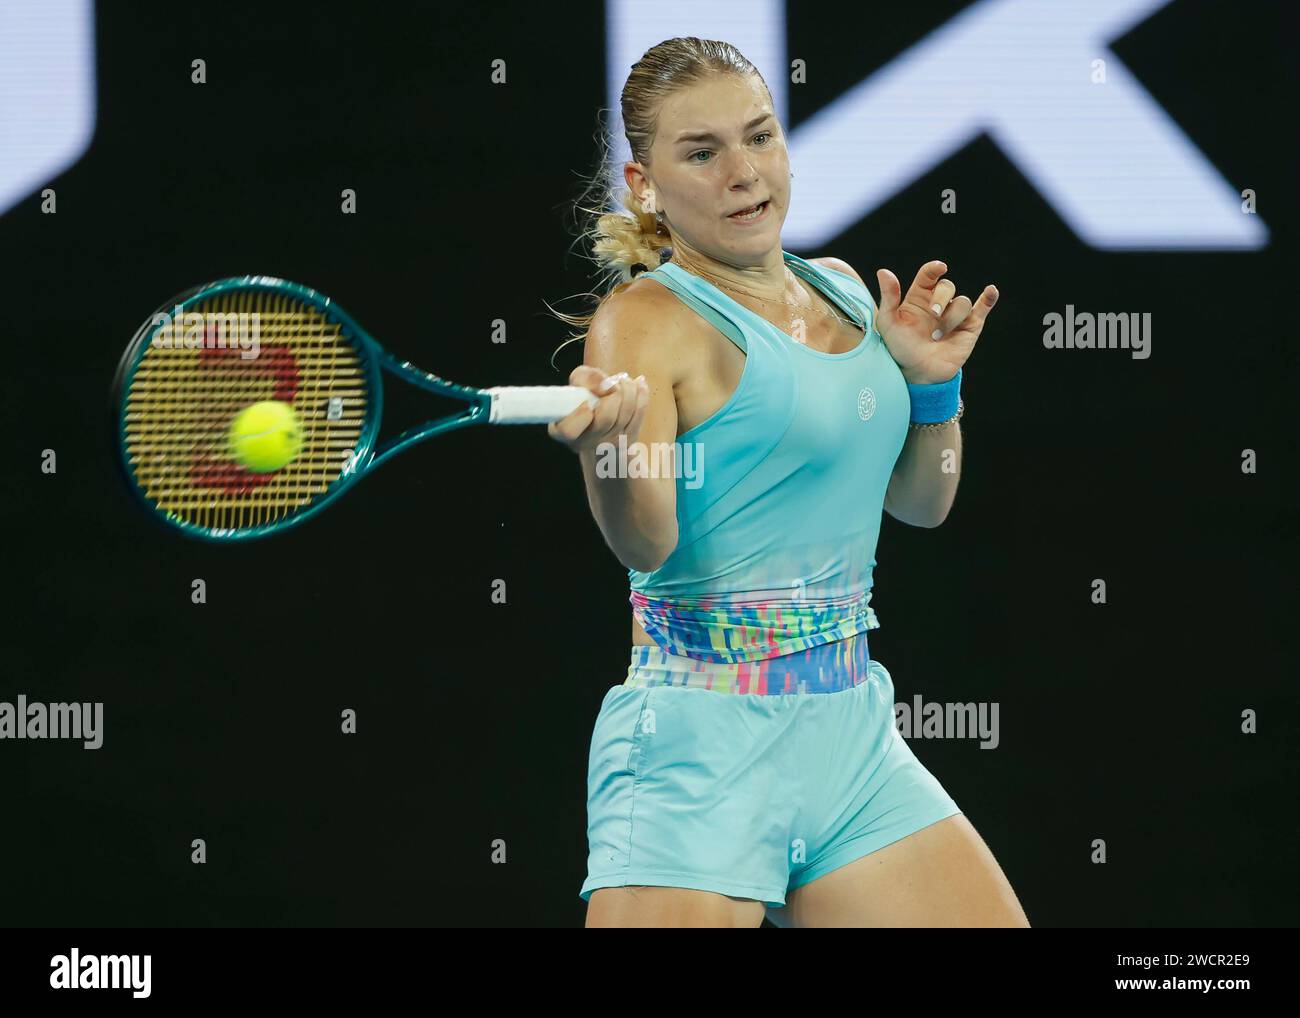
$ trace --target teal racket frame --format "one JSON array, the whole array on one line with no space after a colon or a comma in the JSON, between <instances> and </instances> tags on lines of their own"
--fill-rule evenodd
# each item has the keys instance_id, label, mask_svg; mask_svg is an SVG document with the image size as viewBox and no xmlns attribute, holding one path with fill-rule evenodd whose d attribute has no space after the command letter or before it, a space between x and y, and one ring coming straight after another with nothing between
<instances>
[{"instance_id":1,"label":"teal racket frame","mask_svg":"<svg viewBox=\"0 0 1300 1018\"><path fill-rule=\"evenodd\" d=\"M269 276L239 276L214 281L188 290L162 305L137 333L119 365L114 384L118 460L130 487L152 517L192 538L213 542L255 540L302 524L342 495L363 477L409 447L441 433L488 422L492 399L487 391L446 381L390 354L361 327L336 301L305 285ZM341 333L352 342L360 360L367 389L366 414L353 454L337 478L311 504L278 521L241 529L208 528L197 526L150 500L135 479L126 443L127 399L136 371L159 329L167 323L159 315L178 308L181 314L195 305L233 290L249 290L281 293L316 308L323 316L340 324ZM386 371L427 392L468 402L463 412L405 430L378 447L376 443L383 409L383 377Z\"/></svg>"}]
</instances>

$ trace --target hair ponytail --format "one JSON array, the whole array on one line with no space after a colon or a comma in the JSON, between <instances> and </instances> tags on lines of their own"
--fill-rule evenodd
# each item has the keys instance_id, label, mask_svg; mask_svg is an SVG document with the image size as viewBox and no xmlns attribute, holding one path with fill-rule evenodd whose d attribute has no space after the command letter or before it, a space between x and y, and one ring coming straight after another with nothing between
<instances>
[{"instance_id":1,"label":"hair ponytail","mask_svg":"<svg viewBox=\"0 0 1300 1018\"><path fill-rule=\"evenodd\" d=\"M640 271L660 265L672 256L672 237L667 227L653 214L642 211L637 200L620 179L612 180L610 163L611 133L602 123L597 132L599 154L595 168L572 207L578 227L575 244L585 242L602 278L603 294L585 294L597 300L589 314L568 316L547 305L556 317L582 330L559 347L585 338L594 317L606 300L626 288ZM648 165L660 108L668 96L712 74L759 75L756 67L728 42L683 37L666 40L649 49L633 66L622 91L620 103L625 135L634 160Z\"/></svg>"}]
</instances>

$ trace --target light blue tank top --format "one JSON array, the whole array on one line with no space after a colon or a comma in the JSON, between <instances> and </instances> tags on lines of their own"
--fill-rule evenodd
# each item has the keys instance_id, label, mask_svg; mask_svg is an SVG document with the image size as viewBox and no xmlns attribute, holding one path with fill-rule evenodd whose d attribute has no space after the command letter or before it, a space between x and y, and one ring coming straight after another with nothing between
<instances>
[{"instance_id":1,"label":"light blue tank top","mask_svg":"<svg viewBox=\"0 0 1300 1018\"><path fill-rule=\"evenodd\" d=\"M664 563L652 572L629 570L630 598L637 619L657 645L667 652L717 662L757 661L815 647L880 626L870 604L876 550L886 489L907 435L911 401L904 378L875 327L875 303L867 289L854 278L783 252L786 264L867 333L855 350L831 355L805 346L704 279L670 261L640 276L663 284L747 354L739 385L727 402L705 421L678 436L676 494L678 545Z\"/></svg>"}]
</instances>

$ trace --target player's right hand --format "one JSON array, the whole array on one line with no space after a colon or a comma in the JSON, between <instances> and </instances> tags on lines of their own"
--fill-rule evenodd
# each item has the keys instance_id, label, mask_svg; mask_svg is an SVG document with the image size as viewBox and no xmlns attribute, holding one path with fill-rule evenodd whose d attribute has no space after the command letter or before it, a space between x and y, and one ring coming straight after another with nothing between
<instances>
[{"instance_id":1,"label":"player's right hand","mask_svg":"<svg viewBox=\"0 0 1300 1018\"><path fill-rule=\"evenodd\" d=\"M570 374L568 384L586 388L600 398L595 408L591 409L584 404L560 420L548 424L548 435L578 453L594 450L600 444L606 442L617 443L619 435L626 435L628 443L634 442L640 430L650 398L649 387L643 376L630 379L625 371L610 376L593 365L579 365Z\"/></svg>"}]
</instances>

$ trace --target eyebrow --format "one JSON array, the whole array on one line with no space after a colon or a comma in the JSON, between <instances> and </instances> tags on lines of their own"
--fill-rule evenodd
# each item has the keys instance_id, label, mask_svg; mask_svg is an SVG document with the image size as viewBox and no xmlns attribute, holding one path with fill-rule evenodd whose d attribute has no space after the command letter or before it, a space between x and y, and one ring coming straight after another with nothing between
<instances>
[{"instance_id":1,"label":"eyebrow","mask_svg":"<svg viewBox=\"0 0 1300 1018\"><path fill-rule=\"evenodd\" d=\"M673 144L679 144L685 142L714 141L721 140L711 132L695 132L680 134ZM741 133L746 132L761 124L772 117L772 113L764 113L747 123L743 128Z\"/></svg>"}]
</instances>

